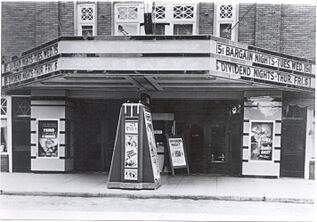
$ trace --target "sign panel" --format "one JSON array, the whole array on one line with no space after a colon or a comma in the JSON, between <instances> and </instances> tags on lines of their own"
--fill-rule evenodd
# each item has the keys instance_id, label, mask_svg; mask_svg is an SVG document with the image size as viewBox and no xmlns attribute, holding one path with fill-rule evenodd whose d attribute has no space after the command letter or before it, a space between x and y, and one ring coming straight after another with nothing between
<instances>
[{"instance_id":1,"label":"sign panel","mask_svg":"<svg viewBox=\"0 0 317 222\"><path fill-rule=\"evenodd\" d=\"M59 142L58 133L58 120L39 120L38 123L38 157L58 157L58 146Z\"/></svg>"},{"instance_id":2,"label":"sign panel","mask_svg":"<svg viewBox=\"0 0 317 222\"><path fill-rule=\"evenodd\" d=\"M26 69L20 72L13 74L8 75L4 75L2 78L2 86L8 86L13 84L18 83L34 78L56 71L58 67L57 66L57 60L56 60L34 67L35 68Z\"/></svg>"},{"instance_id":3,"label":"sign panel","mask_svg":"<svg viewBox=\"0 0 317 222\"><path fill-rule=\"evenodd\" d=\"M138 132L138 120L130 120L126 119L124 125L125 139L124 160L124 179L127 180L138 180L138 152L139 146L138 141L139 137Z\"/></svg>"},{"instance_id":4,"label":"sign panel","mask_svg":"<svg viewBox=\"0 0 317 222\"><path fill-rule=\"evenodd\" d=\"M125 169L124 172L124 179L127 180L138 180L138 169Z\"/></svg>"},{"instance_id":5,"label":"sign panel","mask_svg":"<svg viewBox=\"0 0 317 222\"><path fill-rule=\"evenodd\" d=\"M138 135L127 135L126 133L125 138L125 167L130 167L137 168L138 166Z\"/></svg>"},{"instance_id":6,"label":"sign panel","mask_svg":"<svg viewBox=\"0 0 317 222\"><path fill-rule=\"evenodd\" d=\"M315 78L308 76L293 74L291 73L279 72L268 69L248 66L230 62L218 60L216 62L216 70L224 73L228 73L230 76L230 78L235 78L237 79L243 77L249 79L256 79L274 83L292 86L311 88L313 88L316 86L314 84Z\"/></svg>"},{"instance_id":7,"label":"sign panel","mask_svg":"<svg viewBox=\"0 0 317 222\"><path fill-rule=\"evenodd\" d=\"M271 161L273 160L273 156L272 158L274 148L273 145L274 138L273 136L274 122L272 121L250 121L251 126L250 141L250 160L254 160Z\"/></svg>"},{"instance_id":8,"label":"sign panel","mask_svg":"<svg viewBox=\"0 0 317 222\"><path fill-rule=\"evenodd\" d=\"M286 58L279 57L263 53L248 50L232 46L217 43L216 49L216 53L219 55L227 56L228 57L252 62L255 64L259 64L283 69L311 74L313 73L312 64L311 64L307 62L298 61Z\"/></svg>"},{"instance_id":9,"label":"sign panel","mask_svg":"<svg viewBox=\"0 0 317 222\"><path fill-rule=\"evenodd\" d=\"M4 64L3 72L1 73L11 72L32 64L36 63L41 61L52 57L58 54L58 44L56 43L54 44L49 46L28 54L18 59L8 63Z\"/></svg>"},{"instance_id":10,"label":"sign panel","mask_svg":"<svg viewBox=\"0 0 317 222\"><path fill-rule=\"evenodd\" d=\"M186 166L186 163L184 149L183 142L182 138L168 138L168 139L170 150L171 157L173 166Z\"/></svg>"},{"instance_id":11,"label":"sign panel","mask_svg":"<svg viewBox=\"0 0 317 222\"><path fill-rule=\"evenodd\" d=\"M153 129L151 113L145 110L144 111L144 115L146 130L149 144L151 160L154 178L156 180L158 180L160 177L160 171L157 154L156 144L154 135L154 131Z\"/></svg>"}]
</instances>

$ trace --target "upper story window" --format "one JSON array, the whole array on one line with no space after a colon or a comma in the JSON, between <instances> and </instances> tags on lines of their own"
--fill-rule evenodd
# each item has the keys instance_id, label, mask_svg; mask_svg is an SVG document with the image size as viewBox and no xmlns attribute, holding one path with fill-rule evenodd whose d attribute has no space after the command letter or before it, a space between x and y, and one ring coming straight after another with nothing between
<instances>
[{"instance_id":1,"label":"upper story window","mask_svg":"<svg viewBox=\"0 0 317 222\"><path fill-rule=\"evenodd\" d=\"M235 26L238 21L238 12L237 5L229 4L215 4L215 17L214 22L215 20L214 29L214 35L220 37L228 39L233 41L237 41L237 32L238 28L239 27Z\"/></svg>"},{"instance_id":2,"label":"upper story window","mask_svg":"<svg viewBox=\"0 0 317 222\"><path fill-rule=\"evenodd\" d=\"M154 31L154 35L192 35L196 33L196 4L172 3L165 3L155 3L153 11Z\"/></svg>"},{"instance_id":3,"label":"upper story window","mask_svg":"<svg viewBox=\"0 0 317 222\"><path fill-rule=\"evenodd\" d=\"M96 15L96 7L94 3L85 4L79 3L81 4L77 4L77 13L76 17L77 25L77 35L80 36L94 36L97 34L96 29L96 20L97 22Z\"/></svg>"},{"instance_id":4,"label":"upper story window","mask_svg":"<svg viewBox=\"0 0 317 222\"><path fill-rule=\"evenodd\" d=\"M144 34L144 28L142 29L140 24L143 22L144 4L140 3L116 3L114 9L115 9L114 18L114 34L117 35L137 35Z\"/></svg>"},{"instance_id":5,"label":"upper story window","mask_svg":"<svg viewBox=\"0 0 317 222\"><path fill-rule=\"evenodd\" d=\"M152 17L153 23L153 35L191 35L196 33L196 4L190 4L166 2L158 3L154 2L153 7ZM144 19L145 5L142 3L115 3L114 10L114 35L144 35Z\"/></svg>"}]
</instances>

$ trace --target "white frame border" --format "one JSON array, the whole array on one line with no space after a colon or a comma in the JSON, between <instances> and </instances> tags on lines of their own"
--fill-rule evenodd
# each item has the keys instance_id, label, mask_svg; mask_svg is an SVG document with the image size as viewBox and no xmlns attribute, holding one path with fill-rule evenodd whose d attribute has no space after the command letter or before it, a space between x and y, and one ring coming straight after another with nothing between
<instances>
[{"instance_id":1,"label":"white frame border","mask_svg":"<svg viewBox=\"0 0 317 222\"><path fill-rule=\"evenodd\" d=\"M249 156L248 158L249 162L257 162L266 163L270 163L274 162L274 160L275 154L274 156L275 148L275 121L273 120L250 120L249 133L249 137L248 142L249 148L248 146L249 151L248 152ZM252 160L251 157L251 137L252 123L271 123L273 124L272 131L272 159L270 160Z\"/></svg>"},{"instance_id":2,"label":"white frame border","mask_svg":"<svg viewBox=\"0 0 317 222\"><path fill-rule=\"evenodd\" d=\"M55 118L40 118L36 120L36 158L43 159L59 159L60 155L60 120ZM58 145L57 149L58 153L57 157L40 157L38 152L39 146L38 148L39 140L39 121L57 121L57 125L58 129L57 131Z\"/></svg>"}]
</instances>

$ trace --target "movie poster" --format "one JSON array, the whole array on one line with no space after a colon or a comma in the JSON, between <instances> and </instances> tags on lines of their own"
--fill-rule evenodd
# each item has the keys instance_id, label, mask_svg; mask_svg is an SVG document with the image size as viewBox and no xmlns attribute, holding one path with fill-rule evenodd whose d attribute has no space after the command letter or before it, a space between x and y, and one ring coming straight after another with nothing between
<instances>
[{"instance_id":1,"label":"movie poster","mask_svg":"<svg viewBox=\"0 0 317 222\"><path fill-rule=\"evenodd\" d=\"M168 138L169 145L172 161L173 166L175 167L180 166L186 166L186 163L184 149L183 142L182 138Z\"/></svg>"},{"instance_id":2,"label":"movie poster","mask_svg":"<svg viewBox=\"0 0 317 222\"><path fill-rule=\"evenodd\" d=\"M58 157L58 120L39 120L38 123L38 156L41 157Z\"/></svg>"},{"instance_id":3,"label":"movie poster","mask_svg":"<svg viewBox=\"0 0 317 222\"><path fill-rule=\"evenodd\" d=\"M273 135L274 123L272 122L259 122L251 121L251 135L250 133L251 141L251 154L250 159L253 160L261 160L272 161L273 145Z\"/></svg>"},{"instance_id":4,"label":"movie poster","mask_svg":"<svg viewBox=\"0 0 317 222\"><path fill-rule=\"evenodd\" d=\"M130 135L126 134L125 137L125 167L137 168L138 166L138 135Z\"/></svg>"},{"instance_id":5,"label":"movie poster","mask_svg":"<svg viewBox=\"0 0 317 222\"><path fill-rule=\"evenodd\" d=\"M144 110L144 114L146 129L148 139L149 143L150 152L151 158L152 167L155 180L158 180L160 177L160 171L157 154L156 144L155 140L153 127L152 122L151 113Z\"/></svg>"},{"instance_id":6,"label":"movie poster","mask_svg":"<svg viewBox=\"0 0 317 222\"><path fill-rule=\"evenodd\" d=\"M125 133L130 134L128 133L134 134L138 134L138 121L126 121L125 124Z\"/></svg>"},{"instance_id":7,"label":"movie poster","mask_svg":"<svg viewBox=\"0 0 317 222\"><path fill-rule=\"evenodd\" d=\"M127 180L138 180L138 173L137 175L138 170L136 169L125 169L124 172L124 179Z\"/></svg>"}]
</instances>

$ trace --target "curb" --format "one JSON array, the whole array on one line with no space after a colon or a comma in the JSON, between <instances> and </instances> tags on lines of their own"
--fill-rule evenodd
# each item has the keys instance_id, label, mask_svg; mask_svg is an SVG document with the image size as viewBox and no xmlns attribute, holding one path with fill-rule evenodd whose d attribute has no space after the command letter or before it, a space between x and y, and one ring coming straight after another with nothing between
<instances>
[{"instance_id":1,"label":"curb","mask_svg":"<svg viewBox=\"0 0 317 222\"><path fill-rule=\"evenodd\" d=\"M251 201L268 202L287 203L310 204L314 204L314 199L298 198L282 198L258 197L236 196L223 196L201 195L183 195L161 194L133 194L123 193L119 194L115 193L100 193L78 192L55 192L33 191L5 191L1 190L0 195L5 195L28 196L49 196L68 197L103 198L118 198L141 199L177 199L200 200L209 200L232 201Z\"/></svg>"}]
</instances>

